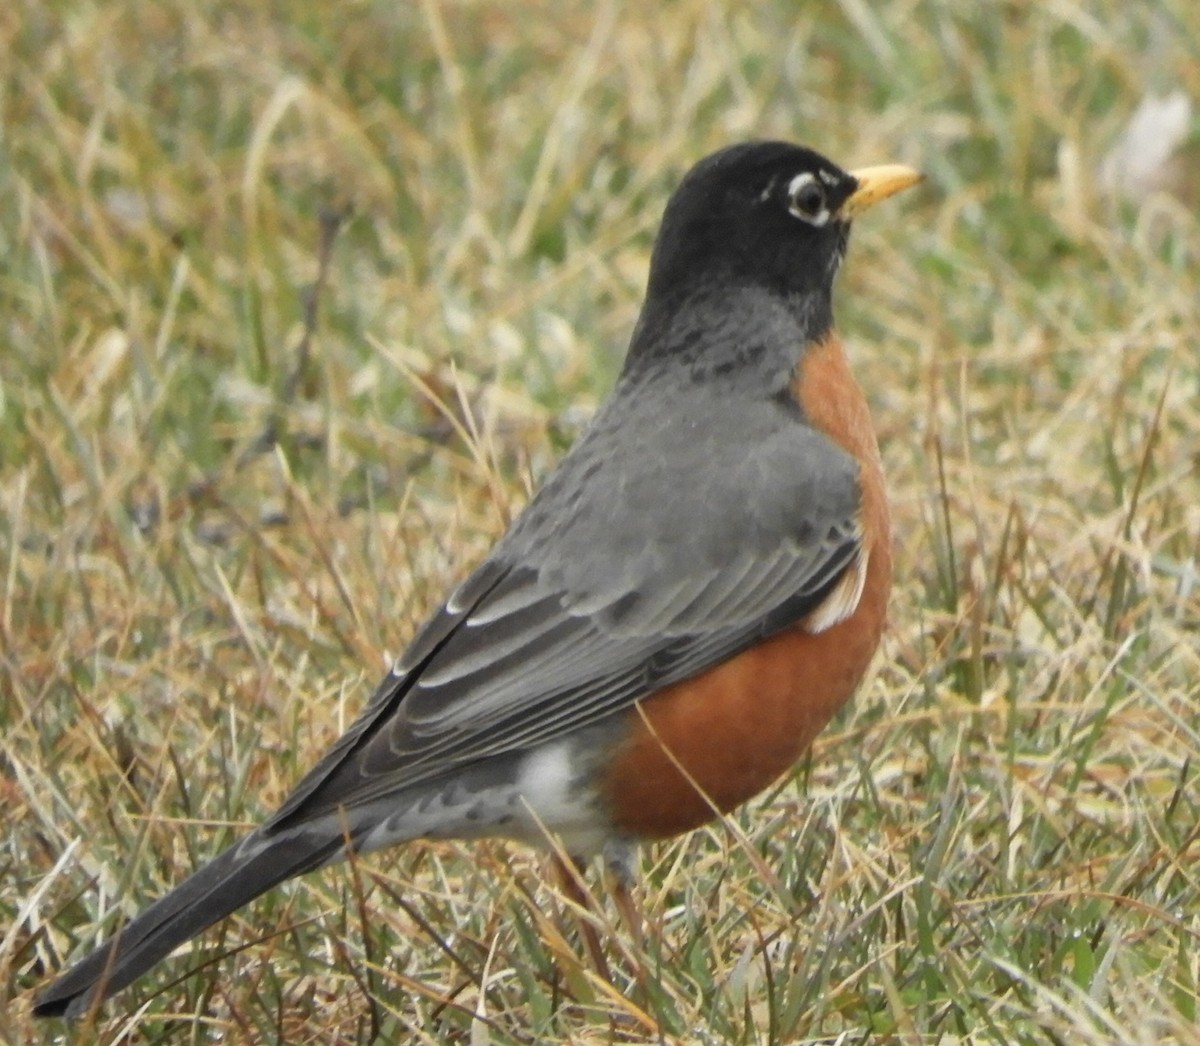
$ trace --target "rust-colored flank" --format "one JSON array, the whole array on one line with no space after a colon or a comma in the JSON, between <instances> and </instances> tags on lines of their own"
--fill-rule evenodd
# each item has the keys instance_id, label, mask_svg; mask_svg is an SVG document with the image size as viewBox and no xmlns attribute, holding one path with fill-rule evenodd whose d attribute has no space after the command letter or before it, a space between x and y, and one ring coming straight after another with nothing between
<instances>
[{"instance_id":1,"label":"rust-colored flank","mask_svg":"<svg viewBox=\"0 0 1200 1046\"><path fill-rule=\"evenodd\" d=\"M755 795L793 766L834 714L849 700L869 665L884 627L892 570L890 523L878 447L865 398L852 376L841 340L833 333L804 352L792 387L809 421L860 461L861 522L866 575L858 605L849 616L820 632L808 631L804 622L689 680L670 686L644 701L606 774L606 790L616 827L636 837L663 837L693 829L712 818L714 806L724 813Z\"/></svg>"}]
</instances>

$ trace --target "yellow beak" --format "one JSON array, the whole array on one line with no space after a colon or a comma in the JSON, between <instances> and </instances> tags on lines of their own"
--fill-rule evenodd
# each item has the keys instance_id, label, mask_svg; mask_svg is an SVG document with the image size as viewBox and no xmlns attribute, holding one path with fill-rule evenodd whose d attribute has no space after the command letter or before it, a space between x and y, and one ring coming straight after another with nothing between
<instances>
[{"instance_id":1,"label":"yellow beak","mask_svg":"<svg viewBox=\"0 0 1200 1046\"><path fill-rule=\"evenodd\" d=\"M905 165L889 164L859 169L849 173L858 181L858 187L846 200L840 209L839 216L848 220L865 211L881 201L922 181L925 175Z\"/></svg>"}]
</instances>

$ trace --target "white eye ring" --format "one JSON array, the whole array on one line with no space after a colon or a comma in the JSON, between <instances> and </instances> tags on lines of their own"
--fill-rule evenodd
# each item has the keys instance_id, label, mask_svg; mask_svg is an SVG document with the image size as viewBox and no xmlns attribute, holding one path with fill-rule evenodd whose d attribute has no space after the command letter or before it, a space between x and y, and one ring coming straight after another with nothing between
<instances>
[{"instance_id":1,"label":"white eye ring","mask_svg":"<svg viewBox=\"0 0 1200 1046\"><path fill-rule=\"evenodd\" d=\"M789 184L787 195L790 214L816 227L822 227L829 221L830 212L826 204L826 194L824 188L812 172L802 172L794 177Z\"/></svg>"}]
</instances>

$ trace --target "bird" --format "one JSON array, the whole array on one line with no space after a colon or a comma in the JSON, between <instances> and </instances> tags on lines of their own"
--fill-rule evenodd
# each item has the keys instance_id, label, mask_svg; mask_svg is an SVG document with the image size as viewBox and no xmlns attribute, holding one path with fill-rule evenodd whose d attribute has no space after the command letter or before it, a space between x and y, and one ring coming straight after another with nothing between
<instances>
[{"instance_id":1,"label":"bird","mask_svg":"<svg viewBox=\"0 0 1200 1046\"><path fill-rule=\"evenodd\" d=\"M78 1017L135 980L185 942L279 883L355 854L419 839L503 837L542 847L550 840L576 863L601 855L613 867L630 869L638 844L687 832L741 805L786 773L857 689L882 639L892 581L892 537L882 463L868 406L834 325L833 288L855 217L923 177L900 163L846 171L810 148L784 141L757 140L726 146L692 166L669 197L653 244L644 299L614 388L578 439L490 551L420 628L350 727L267 819L157 900L40 991L32 1011L39 1016Z\"/></svg>"}]
</instances>

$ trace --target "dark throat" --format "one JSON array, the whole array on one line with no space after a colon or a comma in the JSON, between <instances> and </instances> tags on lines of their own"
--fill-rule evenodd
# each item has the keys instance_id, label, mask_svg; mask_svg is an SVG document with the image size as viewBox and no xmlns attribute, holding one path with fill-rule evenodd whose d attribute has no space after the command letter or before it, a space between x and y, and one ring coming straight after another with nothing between
<instances>
[{"instance_id":1,"label":"dark throat","mask_svg":"<svg viewBox=\"0 0 1200 1046\"><path fill-rule=\"evenodd\" d=\"M677 284L667 293L649 293L634 330L621 378L635 380L639 375L665 367L681 367L696 380L725 379L735 381L740 377L758 381L778 374L779 380L787 381L806 345L823 342L834 326L830 290L787 291L758 285L741 285L727 281L703 281L684 287Z\"/></svg>"}]
</instances>

